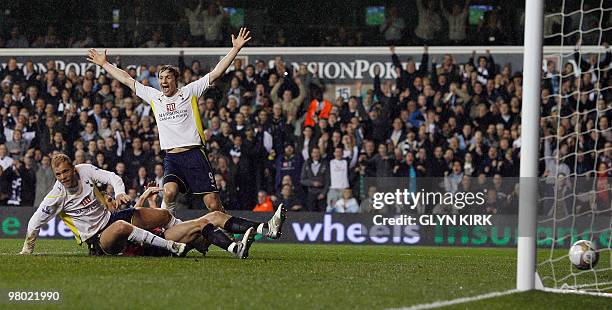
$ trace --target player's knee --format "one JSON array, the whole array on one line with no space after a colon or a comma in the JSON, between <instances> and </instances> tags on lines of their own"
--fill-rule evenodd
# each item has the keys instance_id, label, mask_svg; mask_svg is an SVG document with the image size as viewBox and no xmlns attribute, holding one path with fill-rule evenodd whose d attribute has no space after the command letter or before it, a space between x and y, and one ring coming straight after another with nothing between
<instances>
[{"instance_id":1,"label":"player's knee","mask_svg":"<svg viewBox=\"0 0 612 310\"><path fill-rule=\"evenodd\" d=\"M210 223L211 222L207 219L202 217L197 220L198 224L200 230L204 228L206 225Z\"/></svg>"},{"instance_id":2,"label":"player's knee","mask_svg":"<svg viewBox=\"0 0 612 310\"><path fill-rule=\"evenodd\" d=\"M213 211L209 213L207 217L210 221L214 221L220 218L223 213L219 211Z\"/></svg>"},{"instance_id":3,"label":"player's knee","mask_svg":"<svg viewBox=\"0 0 612 310\"><path fill-rule=\"evenodd\" d=\"M130 235L133 229L132 225L127 222L122 220L119 220L114 223L113 222L114 230L115 230L117 234L124 235Z\"/></svg>"},{"instance_id":4,"label":"player's knee","mask_svg":"<svg viewBox=\"0 0 612 310\"><path fill-rule=\"evenodd\" d=\"M210 211L218 211L222 212L225 210L224 209L219 199L218 198L213 196L214 197L206 197L204 198L204 202L207 207Z\"/></svg>"},{"instance_id":5,"label":"player's knee","mask_svg":"<svg viewBox=\"0 0 612 310\"><path fill-rule=\"evenodd\" d=\"M177 193L176 189L169 187L164 187L164 200L168 202L170 202L174 201L175 197L176 197Z\"/></svg>"}]
</instances>

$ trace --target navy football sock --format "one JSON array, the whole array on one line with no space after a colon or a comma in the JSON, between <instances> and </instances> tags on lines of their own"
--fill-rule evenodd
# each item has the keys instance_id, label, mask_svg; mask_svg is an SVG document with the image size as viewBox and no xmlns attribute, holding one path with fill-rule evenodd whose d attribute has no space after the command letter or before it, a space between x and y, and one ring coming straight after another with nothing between
<instances>
[{"instance_id":1,"label":"navy football sock","mask_svg":"<svg viewBox=\"0 0 612 310\"><path fill-rule=\"evenodd\" d=\"M252 227L257 229L260 224L263 224L267 229L267 223L261 223L242 218L232 216L225 223L223 229L231 233L236 233L241 234L245 233L248 229Z\"/></svg>"},{"instance_id":2,"label":"navy football sock","mask_svg":"<svg viewBox=\"0 0 612 310\"><path fill-rule=\"evenodd\" d=\"M225 234L222 230L215 228L213 224L207 224L202 230L202 235L211 243L225 250L233 253L237 250L236 243Z\"/></svg>"}]
</instances>

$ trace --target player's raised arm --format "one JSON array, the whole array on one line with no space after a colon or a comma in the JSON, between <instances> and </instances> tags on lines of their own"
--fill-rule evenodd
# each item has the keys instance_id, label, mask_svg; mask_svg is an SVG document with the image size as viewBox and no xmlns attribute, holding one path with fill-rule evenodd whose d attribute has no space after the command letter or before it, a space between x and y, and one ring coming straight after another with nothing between
<instances>
[{"instance_id":1,"label":"player's raised arm","mask_svg":"<svg viewBox=\"0 0 612 310\"><path fill-rule=\"evenodd\" d=\"M106 48L101 54L95 49L91 48L88 52L88 56L87 60L101 67L109 73L112 77L128 87L133 91L135 91L135 81L128 73L121 69L115 66L107 61L107 52Z\"/></svg>"},{"instance_id":2,"label":"player's raised arm","mask_svg":"<svg viewBox=\"0 0 612 310\"><path fill-rule=\"evenodd\" d=\"M251 39L250 35L250 31L245 28L241 28L238 35L235 38L232 33L232 44L233 46L229 53L223 58L209 74L209 83L212 84L216 80L222 76L235 58L243 46Z\"/></svg>"}]
</instances>

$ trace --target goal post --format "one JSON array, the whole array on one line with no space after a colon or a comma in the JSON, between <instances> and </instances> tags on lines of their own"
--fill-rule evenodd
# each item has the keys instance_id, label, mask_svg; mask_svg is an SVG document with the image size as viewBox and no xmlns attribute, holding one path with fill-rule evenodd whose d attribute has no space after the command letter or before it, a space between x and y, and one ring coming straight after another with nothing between
<instances>
[{"instance_id":1,"label":"goal post","mask_svg":"<svg viewBox=\"0 0 612 310\"><path fill-rule=\"evenodd\" d=\"M612 125L612 50L608 44L612 39L612 2L600 0L557 0L553 1L531 0L525 2L525 20L521 123L520 184L517 251L517 291L540 289L547 291L612 296ZM569 260L569 247L578 240L590 241L598 250L600 262L588 268L578 268ZM545 49L543 42L553 45Z\"/></svg>"},{"instance_id":2,"label":"goal post","mask_svg":"<svg viewBox=\"0 0 612 310\"><path fill-rule=\"evenodd\" d=\"M540 104L543 28L543 16L544 4L542 0L525 1L525 20L523 70L523 98L521 114L521 155L520 168L518 234L517 257L517 290L522 291L535 289L536 257L536 236L538 192L539 134Z\"/></svg>"}]
</instances>

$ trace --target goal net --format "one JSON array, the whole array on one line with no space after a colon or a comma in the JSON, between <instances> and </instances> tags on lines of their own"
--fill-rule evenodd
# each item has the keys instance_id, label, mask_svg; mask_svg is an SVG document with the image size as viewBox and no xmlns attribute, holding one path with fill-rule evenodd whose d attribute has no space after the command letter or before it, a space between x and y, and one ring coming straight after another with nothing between
<instances>
[{"instance_id":1,"label":"goal net","mask_svg":"<svg viewBox=\"0 0 612 310\"><path fill-rule=\"evenodd\" d=\"M538 251L537 271L544 287L562 292L571 290L582 292L612 293L612 164L612 94L610 62L611 58L610 49L607 44L612 38L612 1L558 0L545 2L544 15L544 50L540 129L539 194L537 240ZM568 256L570 246L578 240L589 240L599 248L599 263L592 269L580 270L572 265Z\"/></svg>"}]
</instances>

